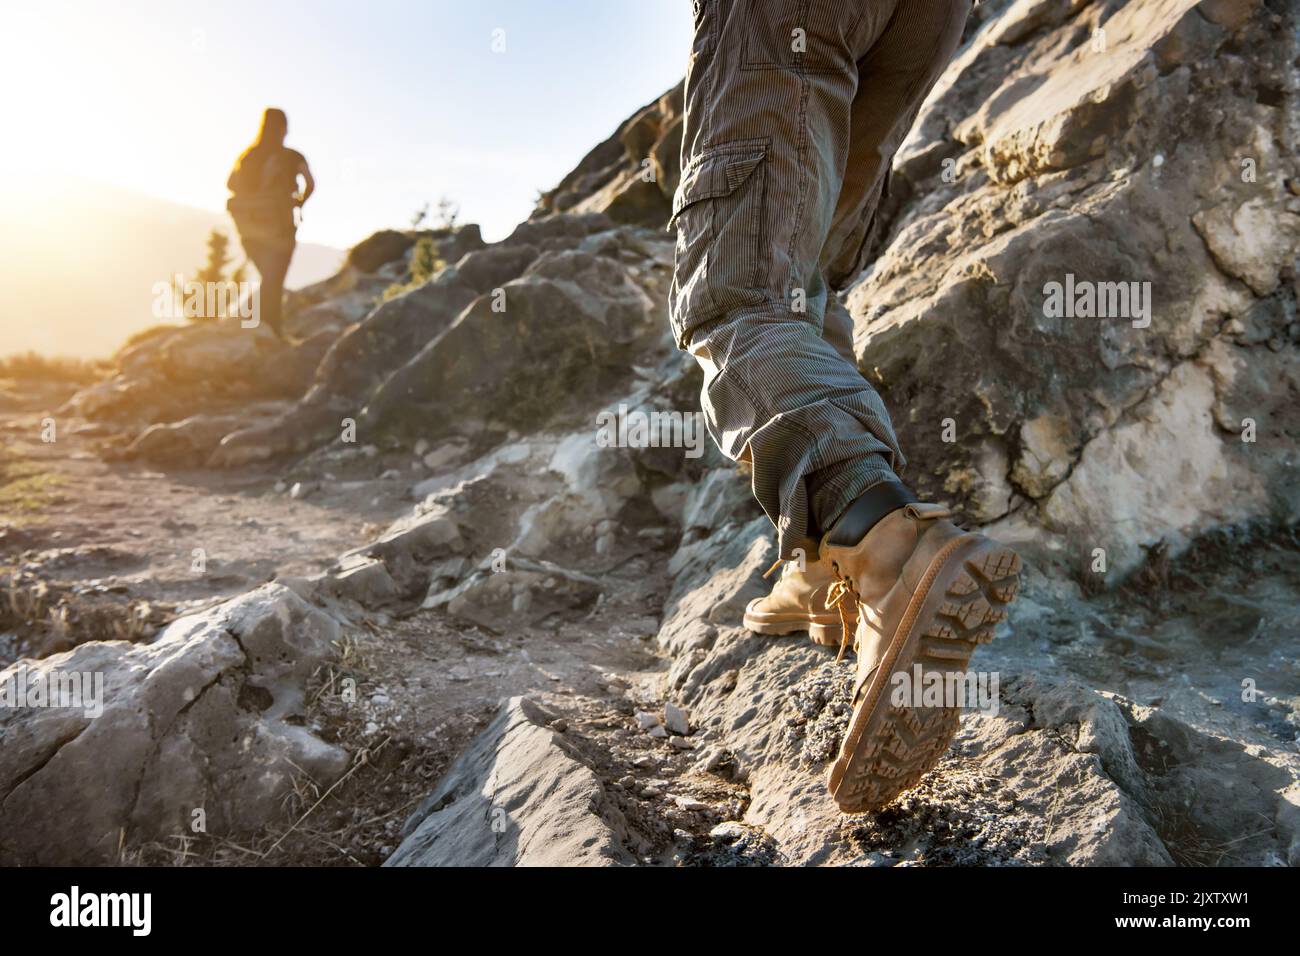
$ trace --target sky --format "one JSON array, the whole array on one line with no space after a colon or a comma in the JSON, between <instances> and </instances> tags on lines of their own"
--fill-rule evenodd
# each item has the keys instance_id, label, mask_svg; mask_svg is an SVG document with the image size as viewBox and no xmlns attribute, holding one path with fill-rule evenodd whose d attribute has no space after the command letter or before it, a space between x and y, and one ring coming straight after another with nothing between
<instances>
[{"instance_id":1,"label":"sky","mask_svg":"<svg viewBox=\"0 0 1300 956\"><path fill-rule=\"evenodd\" d=\"M306 155L319 189L305 209L299 240L347 248L380 227L407 227L416 209L444 195L459 203L461 222L479 222L488 241L502 238L530 212L539 191L550 188L628 115L672 86L685 71L692 17L687 0L163 0L19 0L0 6L0 76L7 141L0 151L0 184L13 191L68 176L87 178L198 208L223 210L226 178L236 155L253 139L264 106L280 106L289 116L288 144Z\"/></svg>"}]
</instances>

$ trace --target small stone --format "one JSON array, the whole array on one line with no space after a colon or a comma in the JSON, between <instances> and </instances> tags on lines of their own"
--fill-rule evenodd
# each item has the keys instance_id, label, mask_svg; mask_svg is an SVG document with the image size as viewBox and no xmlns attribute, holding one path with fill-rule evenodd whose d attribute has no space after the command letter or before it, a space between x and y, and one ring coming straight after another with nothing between
<instances>
[{"instance_id":1,"label":"small stone","mask_svg":"<svg viewBox=\"0 0 1300 956\"><path fill-rule=\"evenodd\" d=\"M725 758L726 754L721 748L713 747L707 750L699 761L695 764L695 770L704 773L708 773L717 769L721 764Z\"/></svg>"},{"instance_id":2,"label":"small stone","mask_svg":"<svg viewBox=\"0 0 1300 956\"><path fill-rule=\"evenodd\" d=\"M460 444L445 444L436 449L430 450L420 456L425 467L431 470L436 470L450 464L458 459L465 450L465 446Z\"/></svg>"},{"instance_id":3,"label":"small stone","mask_svg":"<svg viewBox=\"0 0 1300 956\"><path fill-rule=\"evenodd\" d=\"M709 832L710 838L718 842L729 844L737 841L746 835L746 828L744 824L738 821L725 821L713 827Z\"/></svg>"},{"instance_id":4,"label":"small stone","mask_svg":"<svg viewBox=\"0 0 1300 956\"><path fill-rule=\"evenodd\" d=\"M669 735L666 729L661 725L656 725L647 731L649 736L658 739L663 739L668 737Z\"/></svg>"},{"instance_id":5,"label":"small stone","mask_svg":"<svg viewBox=\"0 0 1300 956\"><path fill-rule=\"evenodd\" d=\"M653 727L659 726L662 722L658 715L652 712L642 711L635 711L634 716L640 729L647 730Z\"/></svg>"},{"instance_id":6,"label":"small stone","mask_svg":"<svg viewBox=\"0 0 1300 956\"><path fill-rule=\"evenodd\" d=\"M859 859L859 863L864 866L877 866L892 867L897 862L888 856L878 852L872 851L867 853Z\"/></svg>"},{"instance_id":7,"label":"small stone","mask_svg":"<svg viewBox=\"0 0 1300 956\"><path fill-rule=\"evenodd\" d=\"M694 749L696 743L684 737L676 735L669 737L668 744L676 749L685 750Z\"/></svg>"},{"instance_id":8,"label":"small stone","mask_svg":"<svg viewBox=\"0 0 1300 956\"><path fill-rule=\"evenodd\" d=\"M670 702L666 702L664 708L664 724L674 735L689 736L691 732L688 711Z\"/></svg>"},{"instance_id":9,"label":"small stone","mask_svg":"<svg viewBox=\"0 0 1300 956\"><path fill-rule=\"evenodd\" d=\"M674 801L679 808L685 811L692 812L704 811L710 809L709 805L695 798L683 796L675 796Z\"/></svg>"},{"instance_id":10,"label":"small stone","mask_svg":"<svg viewBox=\"0 0 1300 956\"><path fill-rule=\"evenodd\" d=\"M567 731L568 727L567 721L562 718L558 718L550 722L549 726L554 732L563 733Z\"/></svg>"},{"instance_id":11,"label":"small stone","mask_svg":"<svg viewBox=\"0 0 1300 956\"><path fill-rule=\"evenodd\" d=\"M507 444L499 450L496 456L499 461L505 464L520 464L528 460L532 451L531 446L526 443ZM512 443L517 439L518 435L512 432L509 439Z\"/></svg>"}]
</instances>

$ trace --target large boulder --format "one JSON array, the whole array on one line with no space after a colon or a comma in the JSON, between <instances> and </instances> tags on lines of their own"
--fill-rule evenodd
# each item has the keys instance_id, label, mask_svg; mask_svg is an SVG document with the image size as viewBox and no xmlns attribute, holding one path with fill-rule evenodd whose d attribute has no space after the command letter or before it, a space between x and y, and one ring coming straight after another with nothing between
<instances>
[{"instance_id":1,"label":"large boulder","mask_svg":"<svg viewBox=\"0 0 1300 956\"><path fill-rule=\"evenodd\" d=\"M174 621L149 645L95 641L38 661L21 660L0 673L0 687L22 696L0 710L0 844L7 864L68 865L100 864L116 860L120 847L199 832L230 835L255 831L283 817L283 802L302 772L326 787L347 770L347 752L316 737L303 724L305 682L332 654L338 631L334 621L280 585L268 585L204 612ZM69 687L75 674L85 676L85 697L34 697L37 688Z\"/></svg>"},{"instance_id":2,"label":"large boulder","mask_svg":"<svg viewBox=\"0 0 1300 956\"><path fill-rule=\"evenodd\" d=\"M625 378L629 362L664 339L662 312L667 242L652 253L635 237L608 232L570 250L544 253L518 277L476 298L454 321L374 391L357 421L369 441L380 435L432 436L449 431L473 432L486 421L512 428L528 428L559 419L562 412L589 413L592 401L616 387ZM641 262L624 262L620 253L636 253Z\"/></svg>"},{"instance_id":3,"label":"large boulder","mask_svg":"<svg viewBox=\"0 0 1300 956\"><path fill-rule=\"evenodd\" d=\"M286 345L262 328L243 328L236 319L193 322L185 326L163 327L126 345L113 357L114 374L75 393L60 412L127 425L176 422L196 414L261 400L293 398L303 393L325 349L325 342L316 339L297 347Z\"/></svg>"},{"instance_id":4,"label":"large boulder","mask_svg":"<svg viewBox=\"0 0 1300 956\"><path fill-rule=\"evenodd\" d=\"M212 467L236 467L252 462L303 454L339 437L344 419L356 420L367 442L384 436L397 437L409 433L415 412L391 405L409 392L418 393L426 386L422 379L431 348L456 324L460 324L468 306L496 315L510 298L504 287L523 276L542 254L557 255L594 242L615 225L606 216L593 214L565 216L521 224L505 241L482 248L475 247L437 272L429 281L381 303L337 339L316 368L313 381L300 400L274 421L256 424L227 435L208 461ZM554 337L562 337L567 326L550 319ZM477 328L477 320L470 320L468 332ZM452 342L466 333L453 333ZM571 294L581 294L580 285Z\"/></svg>"},{"instance_id":5,"label":"large boulder","mask_svg":"<svg viewBox=\"0 0 1300 956\"><path fill-rule=\"evenodd\" d=\"M930 495L960 504L970 519L989 524L1039 558L1110 583L1132 572L1154 547L1176 553L1205 529L1266 517L1294 522L1300 508L1287 437L1300 427L1293 395L1300 383L1295 262L1300 245L1300 201L1286 186L1297 172L1282 98L1290 68L1285 46L1273 41L1282 22L1295 26L1294 9L1249 0L1231 5L1186 1L1069 3L1019 0L983 24L939 82L895 164L878 257L849 293L861 368L883 391L912 465L905 477Z\"/></svg>"},{"instance_id":6,"label":"large boulder","mask_svg":"<svg viewBox=\"0 0 1300 956\"><path fill-rule=\"evenodd\" d=\"M402 842L385 866L602 866L635 864L635 859L625 846L627 823L577 749L560 734L546 726L555 718L526 697L507 700L494 721L459 758L406 823Z\"/></svg>"},{"instance_id":7,"label":"large boulder","mask_svg":"<svg viewBox=\"0 0 1300 956\"><path fill-rule=\"evenodd\" d=\"M679 84L626 120L609 138L592 149L557 186L542 195L532 215L536 218L559 212L597 212L606 214L615 221L662 229L668 221L673 195L680 179L680 154L683 112L683 83Z\"/></svg>"}]
</instances>

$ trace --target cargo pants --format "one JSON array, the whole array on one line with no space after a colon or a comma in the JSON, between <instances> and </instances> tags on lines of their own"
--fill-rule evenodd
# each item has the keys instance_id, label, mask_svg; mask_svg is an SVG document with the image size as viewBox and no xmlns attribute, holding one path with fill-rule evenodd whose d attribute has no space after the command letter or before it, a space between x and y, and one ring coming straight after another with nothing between
<instances>
[{"instance_id":1,"label":"cargo pants","mask_svg":"<svg viewBox=\"0 0 1300 956\"><path fill-rule=\"evenodd\" d=\"M777 529L781 557L809 548L862 493L884 482L896 482L905 462L882 399L858 371L853 352L851 318L833 291L860 273L890 165L925 99L959 43L972 0L693 0L694 36L686 80L681 177L669 226L677 235L669 314L678 346L691 352L704 370L702 405L711 435L726 456L751 463L753 493Z\"/></svg>"}]
</instances>

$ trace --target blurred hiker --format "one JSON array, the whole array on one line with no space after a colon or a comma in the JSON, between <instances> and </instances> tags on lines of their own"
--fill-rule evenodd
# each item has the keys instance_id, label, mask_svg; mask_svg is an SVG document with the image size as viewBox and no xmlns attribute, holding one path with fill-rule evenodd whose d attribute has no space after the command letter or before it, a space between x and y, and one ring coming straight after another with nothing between
<instances>
[{"instance_id":1,"label":"blurred hiker","mask_svg":"<svg viewBox=\"0 0 1300 956\"><path fill-rule=\"evenodd\" d=\"M288 119L283 111L269 107L264 112L257 139L238 158L226 185L233 195L226 204L238 230L242 246L260 274L260 319L282 340L281 313L284 282L295 244L298 210L314 192L314 182L303 154L284 146Z\"/></svg>"},{"instance_id":2,"label":"blurred hiker","mask_svg":"<svg viewBox=\"0 0 1300 956\"><path fill-rule=\"evenodd\" d=\"M882 399L859 372L853 353L851 317L834 292L866 267L876 209L886 191L890 166L922 103L959 44L972 0L694 0L695 32L686 80L681 179L672 207L677 246L670 305L674 335L705 370L702 405L712 435L725 455L752 464L752 490L776 528L784 571L770 595L750 603L744 622L755 631L779 634L807 630L815 640L858 652L852 716L830 776L831 793L844 811L877 809L917 782L945 751L957 727L960 702L918 691L897 697L898 681L951 684L964 673L975 644L989 640L1015 594L1020 563L1014 551L954 525L945 506L921 502L900 477L905 461Z\"/></svg>"}]
</instances>

